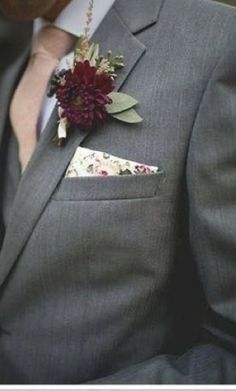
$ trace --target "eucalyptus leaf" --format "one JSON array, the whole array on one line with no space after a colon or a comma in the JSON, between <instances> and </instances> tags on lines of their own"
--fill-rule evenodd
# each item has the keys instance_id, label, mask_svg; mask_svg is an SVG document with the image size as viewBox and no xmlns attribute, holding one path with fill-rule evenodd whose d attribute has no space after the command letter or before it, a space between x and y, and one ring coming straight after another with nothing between
<instances>
[{"instance_id":1,"label":"eucalyptus leaf","mask_svg":"<svg viewBox=\"0 0 236 391\"><path fill-rule=\"evenodd\" d=\"M129 109L130 109L138 104L138 101L132 97L124 93L114 92L113 92L109 94L109 96L112 100L113 101L112 104L107 105L106 108L108 113L111 114L115 114L120 113Z\"/></svg>"},{"instance_id":2,"label":"eucalyptus leaf","mask_svg":"<svg viewBox=\"0 0 236 391\"><path fill-rule=\"evenodd\" d=\"M121 112L122 113L111 114L112 117L118 120L123 122L132 124L139 123L143 121L143 119L132 107L131 109Z\"/></svg>"},{"instance_id":3,"label":"eucalyptus leaf","mask_svg":"<svg viewBox=\"0 0 236 391\"><path fill-rule=\"evenodd\" d=\"M93 43L90 47L88 53L86 57L87 57L87 58L90 62L95 64L97 59L99 58L99 53L100 47L99 49L99 44L95 44Z\"/></svg>"},{"instance_id":4,"label":"eucalyptus leaf","mask_svg":"<svg viewBox=\"0 0 236 391\"><path fill-rule=\"evenodd\" d=\"M89 47L89 49L86 55L86 59L90 61L93 55L95 45L93 42Z\"/></svg>"}]
</instances>

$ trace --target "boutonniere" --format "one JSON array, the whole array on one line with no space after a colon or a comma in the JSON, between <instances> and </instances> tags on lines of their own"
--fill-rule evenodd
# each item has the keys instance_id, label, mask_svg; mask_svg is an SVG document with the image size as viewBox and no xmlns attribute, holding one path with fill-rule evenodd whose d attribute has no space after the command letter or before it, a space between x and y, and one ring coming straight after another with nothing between
<instances>
[{"instance_id":1,"label":"boutonniere","mask_svg":"<svg viewBox=\"0 0 236 391\"><path fill-rule=\"evenodd\" d=\"M91 130L98 127L110 116L117 120L131 124L142 122L141 116L136 112L135 107L138 103L136 99L126 94L115 91L115 80L117 76L117 72L125 66L123 56L113 56L112 51L108 52L106 57L100 54L99 44L94 43L90 44L89 39L90 26L92 19L94 1L90 0L87 15L87 20L84 35L80 37L75 49L73 63L68 69L64 69L60 71L56 71L51 81L48 96L56 96L58 108L59 120L56 141L58 146L62 146L68 135L71 126L75 125L84 130Z\"/></svg>"}]
</instances>

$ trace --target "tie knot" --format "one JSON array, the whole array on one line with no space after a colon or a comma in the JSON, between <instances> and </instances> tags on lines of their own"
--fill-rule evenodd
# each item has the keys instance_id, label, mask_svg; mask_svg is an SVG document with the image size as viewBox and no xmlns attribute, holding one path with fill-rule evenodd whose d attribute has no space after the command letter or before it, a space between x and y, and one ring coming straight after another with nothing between
<instances>
[{"instance_id":1,"label":"tie knot","mask_svg":"<svg viewBox=\"0 0 236 391\"><path fill-rule=\"evenodd\" d=\"M32 50L32 56L39 55L47 56L56 60L59 60L65 55L72 49L76 42L76 37L71 34L64 31L54 26L50 25L44 27L40 30L36 36L33 41Z\"/></svg>"}]
</instances>

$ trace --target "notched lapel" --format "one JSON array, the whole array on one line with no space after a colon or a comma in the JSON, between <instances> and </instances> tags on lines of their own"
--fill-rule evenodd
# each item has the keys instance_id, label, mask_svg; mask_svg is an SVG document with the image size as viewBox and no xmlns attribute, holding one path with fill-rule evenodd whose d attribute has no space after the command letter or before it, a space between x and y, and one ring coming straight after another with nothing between
<instances>
[{"instance_id":1,"label":"notched lapel","mask_svg":"<svg viewBox=\"0 0 236 391\"><path fill-rule=\"evenodd\" d=\"M149 27L157 22L163 5L166 0L117 0L115 4L115 8L121 17L124 22L132 33L135 34Z\"/></svg>"},{"instance_id":2,"label":"notched lapel","mask_svg":"<svg viewBox=\"0 0 236 391\"><path fill-rule=\"evenodd\" d=\"M3 284L22 252L33 230L63 175L76 149L84 140L88 133L78 129L72 129L66 146L62 148L58 148L52 141L56 133L58 119L56 109L54 112L37 146L33 156L20 182L14 203L11 213L10 221L8 226L0 255L0 286ZM101 50L105 55L107 50L113 49L114 53L124 55L126 65L116 81L116 85L117 89L121 88L126 79L137 63L145 52L145 46L134 37L130 30L119 15L115 8L112 8L97 31L92 40L101 44Z\"/></svg>"},{"instance_id":3,"label":"notched lapel","mask_svg":"<svg viewBox=\"0 0 236 391\"><path fill-rule=\"evenodd\" d=\"M100 52L104 55L106 55L108 50L112 50L114 54L119 55L123 55L125 60L125 66L122 70L118 72L118 76L115 82L116 89L120 89L126 79L142 56L145 52L146 48L131 32L127 26L119 15L115 8L112 8L99 28L91 40L100 44Z\"/></svg>"}]
</instances>

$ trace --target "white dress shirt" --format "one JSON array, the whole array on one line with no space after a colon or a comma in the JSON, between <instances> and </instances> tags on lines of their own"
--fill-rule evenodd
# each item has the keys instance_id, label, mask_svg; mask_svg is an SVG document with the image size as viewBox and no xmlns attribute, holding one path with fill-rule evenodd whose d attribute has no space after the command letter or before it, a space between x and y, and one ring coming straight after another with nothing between
<instances>
[{"instance_id":1,"label":"white dress shirt","mask_svg":"<svg viewBox=\"0 0 236 391\"><path fill-rule=\"evenodd\" d=\"M87 18L87 15L89 0L72 0L65 8L53 23L57 27L78 37L83 34ZM91 24L90 37L92 36L97 29L104 18L116 0L94 0L93 20ZM43 104L41 114L39 122L39 131L42 132L45 128L48 121L56 105L56 97L48 98L46 95ZM64 68L68 68L68 64L71 64L73 60L73 52L63 58L60 63L60 69ZM49 23L40 18L35 21L34 26L34 35L45 25Z\"/></svg>"}]
</instances>

